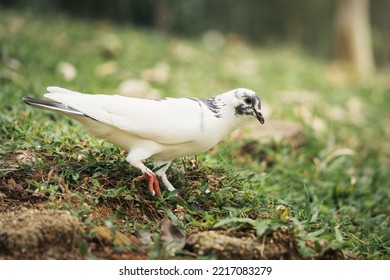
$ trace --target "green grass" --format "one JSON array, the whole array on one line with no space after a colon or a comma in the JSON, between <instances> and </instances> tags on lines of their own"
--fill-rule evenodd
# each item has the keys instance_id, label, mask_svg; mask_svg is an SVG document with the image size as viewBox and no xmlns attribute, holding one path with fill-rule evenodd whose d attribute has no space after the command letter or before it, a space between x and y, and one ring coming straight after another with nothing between
<instances>
[{"instance_id":1,"label":"green grass","mask_svg":"<svg viewBox=\"0 0 390 280\"><path fill-rule=\"evenodd\" d=\"M233 235L239 232L251 232L260 237L265 233L285 229L296 244L298 252L303 258L322 258L330 250L340 252L347 258L389 259L390 133L390 83L384 70L369 81L360 82L340 68L308 56L301 50L290 47L263 48L250 46L240 41L228 39L223 47L216 51L206 47L200 39L187 40L127 26L117 26L104 22L89 22L58 16L43 16L0 9L0 41L2 53L0 68L0 159L4 159L19 151L29 151L37 160L31 165L22 165L15 171L8 172L6 166L0 167L0 184L5 185L12 179L22 185L27 193L40 197L37 203L46 209L67 209L84 224L86 242L81 253L85 258L95 257L88 253L89 242L93 237L90 229L97 225L111 225L112 229L133 236L139 231L148 231L155 240L159 240L159 226L163 217L168 216L188 235L197 231L221 229ZM212 96L236 87L246 87L259 92L269 114L266 120L283 119L298 122L304 127L304 144L298 147L277 143L250 144L244 139L227 139L212 150L197 157L194 165L193 158L175 161L168 175L188 202L186 206L165 191L162 201L150 196L142 186L132 187L131 180L140 173L127 165L124 152L109 143L89 137L78 124L62 116L48 113L27 106L21 102L21 97L26 95L41 97L48 85L56 85L91 93L116 93L124 80L140 79L144 70L152 67L161 62L167 63L170 68L169 78L165 83L150 82L151 87L159 91L162 96ZM75 79L67 82L56 69L61 61L70 62L78 70ZM97 68L108 61L114 61L116 66L112 73L104 76L99 75ZM148 252L150 258L166 257L163 248L155 241ZM118 43L111 48L112 35Z\"/></svg>"}]
</instances>

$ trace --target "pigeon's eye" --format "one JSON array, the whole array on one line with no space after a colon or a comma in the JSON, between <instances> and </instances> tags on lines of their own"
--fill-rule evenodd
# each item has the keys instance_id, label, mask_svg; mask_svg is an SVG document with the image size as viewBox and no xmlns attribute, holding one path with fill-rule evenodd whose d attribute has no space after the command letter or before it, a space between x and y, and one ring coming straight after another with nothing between
<instances>
[{"instance_id":1,"label":"pigeon's eye","mask_svg":"<svg viewBox=\"0 0 390 280\"><path fill-rule=\"evenodd\" d=\"M252 99L250 97L246 97L245 96L244 101L247 105L251 105L252 103Z\"/></svg>"}]
</instances>

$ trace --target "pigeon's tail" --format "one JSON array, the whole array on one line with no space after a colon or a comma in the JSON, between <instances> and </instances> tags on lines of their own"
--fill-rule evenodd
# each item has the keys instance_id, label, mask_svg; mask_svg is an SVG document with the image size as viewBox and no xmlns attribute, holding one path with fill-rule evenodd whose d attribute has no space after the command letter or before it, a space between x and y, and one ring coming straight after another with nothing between
<instances>
[{"instance_id":1,"label":"pigeon's tail","mask_svg":"<svg viewBox=\"0 0 390 280\"><path fill-rule=\"evenodd\" d=\"M38 108L43 109L60 112L67 114L81 116L85 116L83 113L77 110L63 104L56 102L38 99L30 97L23 97L22 99L25 103Z\"/></svg>"}]
</instances>

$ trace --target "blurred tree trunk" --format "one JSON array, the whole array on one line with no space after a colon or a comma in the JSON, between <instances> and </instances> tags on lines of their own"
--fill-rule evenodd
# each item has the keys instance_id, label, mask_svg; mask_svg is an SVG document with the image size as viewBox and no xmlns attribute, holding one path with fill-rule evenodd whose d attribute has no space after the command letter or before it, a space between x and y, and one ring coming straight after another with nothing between
<instances>
[{"instance_id":1,"label":"blurred tree trunk","mask_svg":"<svg viewBox=\"0 0 390 280\"><path fill-rule=\"evenodd\" d=\"M155 22L154 24L157 29L161 31L167 32L171 29L173 13L172 14L171 7L169 1L165 0L159 0L155 1L155 7L156 11L155 16Z\"/></svg>"},{"instance_id":2,"label":"blurred tree trunk","mask_svg":"<svg viewBox=\"0 0 390 280\"><path fill-rule=\"evenodd\" d=\"M376 6L376 10L372 11L373 13L377 15L376 20L378 24L377 25L379 35L377 39L378 54L377 61L378 64L382 64L382 66L389 64L390 60L390 1L385 0L375 2Z\"/></svg>"},{"instance_id":3,"label":"blurred tree trunk","mask_svg":"<svg viewBox=\"0 0 390 280\"><path fill-rule=\"evenodd\" d=\"M369 0L337 0L336 33L336 43L338 59L342 61L350 64L361 78L369 78L375 69L372 44L370 31L369 16Z\"/></svg>"}]
</instances>

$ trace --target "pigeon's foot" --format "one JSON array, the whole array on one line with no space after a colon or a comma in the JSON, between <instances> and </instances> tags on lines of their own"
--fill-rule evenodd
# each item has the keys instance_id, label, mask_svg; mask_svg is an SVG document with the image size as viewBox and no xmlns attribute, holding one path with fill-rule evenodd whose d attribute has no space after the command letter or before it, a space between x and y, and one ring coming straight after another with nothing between
<instances>
[{"instance_id":1,"label":"pigeon's foot","mask_svg":"<svg viewBox=\"0 0 390 280\"><path fill-rule=\"evenodd\" d=\"M133 182L135 182L147 179L149 181L148 185L148 189L151 194L153 195L157 194L158 197L161 198L161 193L158 180L155 174L144 173L142 176L137 177L133 179Z\"/></svg>"}]
</instances>

